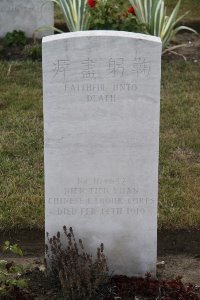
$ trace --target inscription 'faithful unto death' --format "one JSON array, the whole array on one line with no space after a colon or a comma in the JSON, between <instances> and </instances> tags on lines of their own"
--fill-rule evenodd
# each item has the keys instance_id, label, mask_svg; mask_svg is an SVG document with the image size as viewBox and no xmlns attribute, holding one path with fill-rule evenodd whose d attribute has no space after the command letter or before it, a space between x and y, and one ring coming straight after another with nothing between
<instances>
[{"instance_id":1,"label":"inscription 'faithful unto death'","mask_svg":"<svg viewBox=\"0 0 200 300\"><path fill-rule=\"evenodd\" d=\"M105 251L108 258L109 268L118 274L137 275L141 276L147 272L156 273L158 174L159 124L160 104L160 79L161 45L160 38L131 33L111 31L84 31L75 33L69 33L43 38L43 80L44 86L45 186L45 229L51 235L61 230L63 225L72 226L77 236L83 239L84 244L88 252L95 253L98 244L103 242L105 246Z\"/></svg>"},{"instance_id":2,"label":"inscription 'faithful unto death'","mask_svg":"<svg viewBox=\"0 0 200 300\"><path fill-rule=\"evenodd\" d=\"M63 88L68 95L78 93L86 92L91 93L86 95L86 102L115 102L117 99L116 91L120 96L120 93L132 92L137 90L137 79L145 78L148 79L150 75L151 64L146 57L136 57L131 60L127 60L124 58L96 58L94 59L86 58L81 61L73 61L64 59L60 59L53 63L53 79L63 83ZM106 84L105 79L113 79L113 85ZM78 71L75 74L73 79L73 71L75 67ZM126 78L130 75L131 81L127 83ZM83 83L72 83L73 80Z\"/></svg>"}]
</instances>

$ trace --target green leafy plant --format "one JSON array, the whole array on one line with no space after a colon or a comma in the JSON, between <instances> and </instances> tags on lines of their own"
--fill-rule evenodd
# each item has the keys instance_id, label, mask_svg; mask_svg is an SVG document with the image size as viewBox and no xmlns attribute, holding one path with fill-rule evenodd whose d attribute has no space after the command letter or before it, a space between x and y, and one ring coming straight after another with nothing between
<instances>
[{"instance_id":1,"label":"green leafy plant","mask_svg":"<svg viewBox=\"0 0 200 300\"><path fill-rule=\"evenodd\" d=\"M85 253L83 244L81 240L77 243L71 226L68 231L65 225L63 228L65 240L61 243L61 236L59 231L56 236L51 237L51 239L47 233L48 245L46 245L46 255L47 259L45 261L48 276L53 276L60 284L64 294L67 298L65 299L75 300L92 299L98 299L98 293L106 282L107 284L108 276L108 271L106 258L104 254L104 247L102 243L97 250L97 256L95 260L93 260L91 255Z\"/></svg>"},{"instance_id":2,"label":"green leafy plant","mask_svg":"<svg viewBox=\"0 0 200 300\"><path fill-rule=\"evenodd\" d=\"M12 32L8 32L3 39L3 42L5 46L22 46L26 45L27 41L27 39L24 32L23 31L19 31L15 30Z\"/></svg>"},{"instance_id":3,"label":"green leafy plant","mask_svg":"<svg viewBox=\"0 0 200 300\"><path fill-rule=\"evenodd\" d=\"M130 9L127 2L125 2L122 0L108 0L104 1L100 0L88 0L88 5L91 18L90 25L90 29L105 30L119 30L139 32L145 32L144 26L138 23L135 14L134 10Z\"/></svg>"},{"instance_id":4,"label":"green leafy plant","mask_svg":"<svg viewBox=\"0 0 200 300\"><path fill-rule=\"evenodd\" d=\"M178 18L178 14L181 4L181 0L178 1L175 7L170 16L166 16L166 8L164 0L129 0L131 4L134 8L136 16L139 22L146 25L147 32L152 35L160 37L162 41L163 49L165 49L175 34L181 30L189 30L196 33L196 31L186 26L182 26L176 27L177 24L188 12Z\"/></svg>"},{"instance_id":5,"label":"green leafy plant","mask_svg":"<svg viewBox=\"0 0 200 300\"><path fill-rule=\"evenodd\" d=\"M64 17L65 22L70 32L71 31L76 31L87 30L89 27L89 15L87 9L87 0L47 0L54 3L60 8ZM54 29L59 32L63 32L62 31L56 28L54 28Z\"/></svg>"},{"instance_id":6,"label":"green leafy plant","mask_svg":"<svg viewBox=\"0 0 200 300\"><path fill-rule=\"evenodd\" d=\"M0 260L0 299L15 299L17 298L12 298L11 294L17 295L21 295L20 290L27 288L27 280L20 277L24 273L25 269L22 265L17 265L13 263L15 262L9 262L5 260ZM11 252L20 256L23 256L23 253L20 247L16 244L12 245L9 241L5 241L5 242L2 247L2 251L4 252L11 251Z\"/></svg>"},{"instance_id":7,"label":"green leafy plant","mask_svg":"<svg viewBox=\"0 0 200 300\"><path fill-rule=\"evenodd\" d=\"M23 256L23 253L21 249L18 245L18 244L11 245L9 241L5 241L3 247L2 245L2 250L3 252L10 251L15 254L20 255L18 256Z\"/></svg>"},{"instance_id":8,"label":"green leafy plant","mask_svg":"<svg viewBox=\"0 0 200 300\"><path fill-rule=\"evenodd\" d=\"M34 44L26 45L24 49L23 48L23 53L29 58L31 58L33 60L41 59L42 57L42 48L40 43L36 42Z\"/></svg>"}]
</instances>

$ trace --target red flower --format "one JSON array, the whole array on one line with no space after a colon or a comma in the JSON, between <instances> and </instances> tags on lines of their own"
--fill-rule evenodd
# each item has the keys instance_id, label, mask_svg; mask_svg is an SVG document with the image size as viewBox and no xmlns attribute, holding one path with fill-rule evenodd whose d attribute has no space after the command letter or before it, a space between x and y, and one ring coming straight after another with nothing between
<instances>
[{"instance_id":1,"label":"red flower","mask_svg":"<svg viewBox=\"0 0 200 300\"><path fill-rule=\"evenodd\" d=\"M128 10L128 13L135 15L135 10L133 6L130 6Z\"/></svg>"},{"instance_id":2,"label":"red flower","mask_svg":"<svg viewBox=\"0 0 200 300\"><path fill-rule=\"evenodd\" d=\"M88 4L91 8L95 7L95 3L96 5L95 0L88 0Z\"/></svg>"}]
</instances>

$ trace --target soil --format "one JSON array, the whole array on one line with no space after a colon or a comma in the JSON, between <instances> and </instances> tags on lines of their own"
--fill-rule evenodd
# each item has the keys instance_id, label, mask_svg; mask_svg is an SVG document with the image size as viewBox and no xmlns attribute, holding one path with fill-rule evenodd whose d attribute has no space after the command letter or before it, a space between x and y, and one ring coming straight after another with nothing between
<instances>
[{"instance_id":1,"label":"soil","mask_svg":"<svg viewBox=\"0 0 200 300\"><path fill-rule=\"evenodd\" d=\"M200 61L200 35L195 34L190 32L184 32L176 35L176 36L173 40L170 46L171 50L167 52L163 55L163 59L166 60L179 60L192 61L196 62Z\"/></svg>"}]
</instances>

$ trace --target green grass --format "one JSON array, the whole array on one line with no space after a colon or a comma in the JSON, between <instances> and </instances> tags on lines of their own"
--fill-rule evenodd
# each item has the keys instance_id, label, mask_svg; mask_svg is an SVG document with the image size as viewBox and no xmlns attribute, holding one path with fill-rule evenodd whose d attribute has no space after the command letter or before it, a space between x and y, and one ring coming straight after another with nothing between
<instances>
[{"instance_id":1,"label":"green grass","mask_svg":"<svg viewBox=\"0 0 200 300\"><path fill-rule=\"evenodd\" d=\"M182 0L182 1L180 9L180 15L183 15L185 12L190 11L190 12L186 17L185 15L185 20L194 21L199 20L200 22L200 0ZM178 1L179 0L165 0L165 3L169 11L171 12L175 6Z\"/></svg>"},{"instance_id":2,"label":"green grass","mask_svg":"<svg viewBox=\"0 0 200 300\"><path fill-rule=\"evenodd\" d=\"M162 81L161 106L161 123L160 146L160 159L159 210L159 223L160 227L175 227L200 226L200 133L200 113L199 90L199 70L200 64L196 64L192 62L173 62L163 64Z\"/></svg>"},{"instance_id":3,"label":"green grass","mask_svg":"<svg viewBox=\"0 0 200 300\"><path fill-rule=\"evenodd\" d=\"M0 186L1 193L0 210L0 229L27 228L43 228L44 224L43 157L42 95L41 74L41 62L18 62L11 65L7 62L0 62L1 71L0 76ZM161 101L161 123L160 146L159 208L159 228L175 228L200 227L200 113L199 90L199 70L200 64L182 61L178 62L163 62Z\"/></svg>"},{"instance_id":4,"label":"green grass","mask_svg":"<svg viewBox=\"0 0 200 300\"><path fill-rule=\"evenodd\" d=\"M0 211L0 228L23 227L43 227L43 215L44 211L43 206L43 155L42 104L41 63L13 63L12 66L8 63L1 62L0 65L1 72L0 77L0 127L1 131L0 136L0 188L1 192Z\"/></svg>"}]
</instances>

